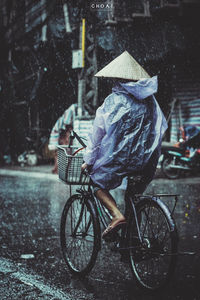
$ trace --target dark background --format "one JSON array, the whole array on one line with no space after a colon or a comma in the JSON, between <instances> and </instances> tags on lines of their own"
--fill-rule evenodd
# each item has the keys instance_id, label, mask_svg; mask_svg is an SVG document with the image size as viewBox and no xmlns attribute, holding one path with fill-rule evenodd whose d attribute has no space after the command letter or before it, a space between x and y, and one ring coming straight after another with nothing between
<instances>
[{"instance_id":1,"label":"dark background","mask_svg":"<svg viewBox=\"0 0 200 300\"><path fill-rule=\"evenodd\" d=\"M70 22L72 33L67 33L65 29L63 9L64 1L52 0L46 9L46 18L43 23L39 17L42 13L44 8L40 6L41 1L28 1L30 8L30 21L25 31L25 1L1 0L0 43L0 94L1 104L0 117L1 153L10 153L13 157L23 151L26 146L25 136L35 135L34 128L40 128L40 134L48 136L55 122L69 105L77 102L77 80L80 69L72 69L72 50L79 48L79 30L82 17L86 18L86 31L91 25L95 38L98 70L126 49L151 75L158 75L159 81L159 89L157 98L167 118L170 110L170 105L176 92L177 86L176 82L183 77L190 81L200 79L200 67L199 4L192 0L190 5L182 2L180 8L167 6L163 8L160 7L160 1L150 1L151 17L134 17L131 22L123 20L131 17L133 13L143 13L142 0L130 1L115 1L115 16L122 19L114 25L106 24L107 14L104 10L90 10L91 1L67 1ZM111 88L109 80L105 82L99 79L98 98L98 105L101 104L106 95L110 93ZM41 29L43 24L47 24L47 41L41 41ZM177 1L166 1L172 4ZM198 96L200 92L200 86L197 92ZM166 139L170 138L168 133Z\"/></svg>"}]
</instances>

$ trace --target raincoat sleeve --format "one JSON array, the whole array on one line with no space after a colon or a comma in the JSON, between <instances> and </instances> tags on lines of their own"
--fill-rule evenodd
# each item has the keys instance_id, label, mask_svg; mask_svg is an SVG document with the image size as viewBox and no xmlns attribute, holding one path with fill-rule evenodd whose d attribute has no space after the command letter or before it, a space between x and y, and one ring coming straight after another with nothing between
<instances>
[{"instance_id":1,"label":"raincoat sleeve","mask_svg":"<svg viewBox=\"0 0 200 300\"><path fill-rule=\"evenodd\" d=\"M106 133L105 128L105 118L106 114L104 112L104 105L103 105L97 109L96 114L94 121L92 130L91 131L88 136L87 147L85 151L84 157L84 161L89 165L93 165L98 155L99 150L100 148L101 142Z\"/></svg>"}]
</instances>

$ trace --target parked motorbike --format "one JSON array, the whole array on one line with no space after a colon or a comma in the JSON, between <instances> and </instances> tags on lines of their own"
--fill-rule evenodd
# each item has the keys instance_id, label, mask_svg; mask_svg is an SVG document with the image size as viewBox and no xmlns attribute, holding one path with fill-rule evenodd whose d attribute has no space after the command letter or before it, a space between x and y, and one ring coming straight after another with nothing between
<instances>
[{"instance_id":1,"label":"parked motorbike","mask_svg":"<svg viewBox=\"0 0 200 300\"><path fill-rule=\"evenodd\" d=\"M37 165L40 160L42 160L43 153L42 152L44 148L48 141L48 138L46 137L42 137L40 140L40 145L37 147L36 148L35 141L29 137L26 137L27 145L27 149L29 150L26 150L21 154L18 156L17 160L20 165L20 166L24 167L26 165L30 166L34 166Z\"/></svg>"},{"instance_id":2,"label":"parked motorbike","mask_svg":"<svg viewBox=\"0 0 200 300\"><path fill-rule=\"evenodd\" d=\"M163 173L167 178L172 179L176 179L180 177L182 175L187 172L196 173L200 172L200 131L199 133L185 141L179 143L179 147L166 147L162 149L163 159L161 163L161 168Z\"/></svg>"},{"instance_id":3,"label":"parked motorbike","mask_svg":"<svg viewBox=\"0 0 200 300\"><path fill-rule=\"evenodd\" d=\"M20 166L24 167L26 165L32 166L37 165L38 160L36 152L34 149L28 149L29 150L25 150L22 154L19 155L17 159L19 164L20 164ZM28 148L31 147L32 139L28 137L26 137L26 141L28 146Z\"/></svg>"}]
</instances>

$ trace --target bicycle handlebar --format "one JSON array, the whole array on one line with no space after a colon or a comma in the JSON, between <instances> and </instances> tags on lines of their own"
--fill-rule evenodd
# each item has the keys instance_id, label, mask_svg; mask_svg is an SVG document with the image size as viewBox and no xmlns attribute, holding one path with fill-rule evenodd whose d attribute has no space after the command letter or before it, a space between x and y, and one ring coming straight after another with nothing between
<instances>
[{"instance_id":1,"label":"bicycle handlebar","mask_svg":"<svg viewBox=\"0 0 200 300\"><path fill-rule=\"evenodd\" d=\"M72 129L73 135L74 136L71 136L72 139L75 138L78 140L81 145L85 148L88 147L86 145L78 134L73 130Z\"/></svg>"}]
</instances>

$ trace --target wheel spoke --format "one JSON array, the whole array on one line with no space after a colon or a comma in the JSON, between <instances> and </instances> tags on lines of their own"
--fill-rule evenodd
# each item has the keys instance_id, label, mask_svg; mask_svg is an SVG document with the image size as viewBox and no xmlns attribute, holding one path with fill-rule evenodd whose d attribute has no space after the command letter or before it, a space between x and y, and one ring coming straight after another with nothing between
<instances>
[{"instance_id":1,"label":"wheel spoke","mask_svg":"<svg viewBox=\"0 0 200 300\"><path fill-rule=\"evenodd\" d=\"M148 221L146 217L146 220L143 231L141 236L143 237L141 238L144 238L144 234L146 230L146 228Z\"/></svg>"},{"instance_id":2,"label":"wheel spoke","mask_svg":"<svg viewBox=\"0 0 200 300\"><path fill-rule=\"evenodd\" d=\"M154 238L155 236L153 229L151 225L150 216L149 218L150 212L150 211L152 208L150 206L150 202L149 204L148 211L147 213L145 209L144 212L144 213L146 217L146 219L145 228L147 225L148 227L147 226L148 229L149 230L150 230ZM144 232L143 233L144 235Z\"/></svg>"}]
</instances>

